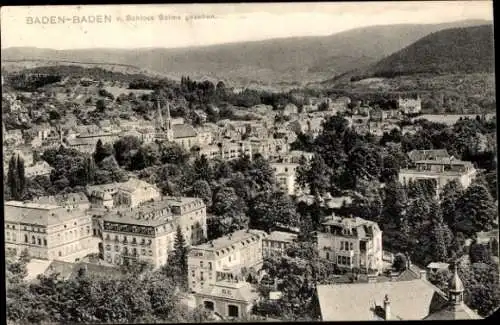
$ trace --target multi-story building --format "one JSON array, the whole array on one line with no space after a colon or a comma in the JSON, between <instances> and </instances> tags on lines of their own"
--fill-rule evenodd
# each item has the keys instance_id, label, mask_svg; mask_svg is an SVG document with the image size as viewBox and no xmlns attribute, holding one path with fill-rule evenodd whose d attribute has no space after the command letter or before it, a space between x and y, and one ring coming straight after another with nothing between
<instances>
[{"instance_id":1,"label":"multi-story building","mask_svg":"<svg viewBox=\"0 0 500 325\"><path fill-rule=\"evenodd\" d=\"M205 309L213 312L222 319L232 319L245 318L251 313L251 309L257 301L259 297L257 290L249 283L245 281L231 280L217 281L213 286L208 287L195 294L196 305L202 305Z\"/></svg>"},{"instance_id":2,"label":"multi-story building","mask_svg":"<svg viewBox=\"0 0 500 325\"><path fill-rule=\"evenodd\" d=\"M278 157L276 161L278 162L285 163L292 163L296 164L300 163L300 162L302 158L306 159L306 161L309 161L313 159L314 153L297 150L293 150L289 152Z\"/></svg>"},{"instance_id":3,"label":"multi-story building","mask_svg":"<svg viewBox=\"0 0 500 325\"><path fill-rule=\"evenodd\" d=\"M286 250L293 245L297 238L297 234L279 231L273 231L267 237L263 239L263 257L278 256L282 256L286 255Z\"/></svg>"},{"instance_id":4,"label":"multi-story building","mask_svg":"<svg viewBox=\"0 0 500 325\"><path fill-rule=\"evenodd\" d=\"M78 210L82 212L87 212L90 208L90 202L84 192L78 192L76 193L69 193L52 196L44 196L36 198L33 200L33 203L45 204L56 205L61 206L68 210Z\"/></svg>"},{"instance_id":5,"label":"multi-story building","mask_svg":"<svg viewBox=\"0 0 500 325\"><path fill-rule=\"evenodd\" d=\"M207 223L206 206L202 199L190 197L164 197L165 202L169 204L172 213L177 223L180 227L189 245L197 245L207 237Z\"/></svg>"},{"instance_id":6,"label":"multi-story building","mask_svg":"<svg viewBox=\"0 0 500 325\"><path fill-rule=\"evenodd\" d=\"M62 206L14 201L7 201L5 205L5 244L7 250L11 250L18 254L26 248L32 257L42 259L68 261L72 262L91 253L97 252L98 247L93 247L91 228L92 223L91 217L79 210L69 210Z\"/></svg>"},{"instance_id":7,"label":"multi-story building","mask_svg":"<svg viewBox=\"0 0 500 325\"><path fill-rule=\"evenodd\" d=\"M103 257L106 262L118 265L127 262L134 262L138 260L143 260L148 262L156 268L167 263L168 253L173 244L175 233L175 227L169 205L163 201L149 203L143 207L126 211L121 211L104 215L103 220L102 238L103 248Z\"/></svg>"},{"instance_id":8,"label":"multi-story building","mask_svg":"<svg viewBox=\"0 0 500 325\"><path fill-rule=\"evenodd\" d=\"M160 191L156 186L135 178L131 178L125 182L97 185L87 187L87 194L93 207L98 208L106 207L110 208L122 206L131 207L135 207L144 202L154 200L159 200L161 197Z\"/></svg>"},{"instance_id":9,"label":"multi-story building","mask_svg":"<svg viewBox=\"0 0 500 325\"><path fill-rule=\"evenodd\" d=\"M416 99L408 98L403 98L399 97L398 100L398 108L405 114L415 114L420 113L422 109L421 106L421 100L419 96L418 95Z\"/></svg>"},{"instance_id":10,"label":"multi-story building","mask_svg":"<svg viewBox=\"0 0 500 325\"><path fill-rule=\"evenodd\" d=\"M111 263L122 264L126 258L130 261L141 259L149 262L156 268L166 263L168 254L174 247L175 234L177 227L180 227L188 245L193 245L198 243L206 237L206 207L202 200L197 198L174 198L168 197L161 200L144 202L143 204L133 207L120 207L115 211L101 213L94 211L102 220L102 235L105 260Z\"/></svg>"},{"instance_id":11,"label":"multi-story building","mask_svg":"<svg viewBox=\"0 0 500 325\"><path fill-rule=\"evenodd\" d=\"M208 243L191 247L188 257L188 282L190 290L195 292L199 292L214 285L217 281L229 279L234 279L241 275L242 268L253 268L258 269L261 265L263 260L262 245L262 241L266 236L265 232L257 230L248 230L240 230L223 237L218 238Z\"/></svg>"},{"instance_id":12,"label":"multi-story building","mask_svg":"<svg viewBox=\"0 0 500 325\"><path fill-rule=\"evenodd\" d=\"M117 184L117 190L114 199L114 206L120 206L135 207L144 202L152 200L159 200L161 196L160 190L154 185L136 178L131 178L125 182Z\"/></svg>"},{"instance_id":13,"label":"multi-story building","mask_svg":"<svg viewBox=\"0 0 500 325\"><path fill-rule=\"evenodd\" d=\"M474 167L471 162L458 160L451 157L449 158L442 158L434 160L421 160L415 162L415 167L401 169L398 177L400 183L407 184L411 181L414 181L426 179L431 179L435 180L436 188L436 195L438 195L445 184L453 180L457 180L465 189L471 184L477 173L477 171Z\"/></svg>"},{"instance_id":14,"label":"multi-story building","mask_svg":"<svg viewBox=\"0 0 500 325\"><path fill-rule=\"evenodd\" d=\"M281 190L282 190L289 195L295 195L299 191L299 187L296 181L296 170L299 166L299 164L293 163L271 163L270 166L274 169L276 177L277 182Z\"/></svg>"},{"instance_id":15,"label":"multi-story building","mask_svg":"<svg viewBox=\"0 0 500 325\"><path fill-rule=\"evenodd\" d=\"M434 149L430 150L413 150L409 152L408 151L408 156L411 161L413 162L425 160L439 160L445 158L450 158L451 156L447 151L446 149Z\"/></svg>"},{"instance_id":16,"label":"multi-story building","mask_svg":"<svg viewBox=\"0 0 500 325\"><path fill-rule=\"evenodd\" d=\"M342 218L337 216L333 216L323 223L318 234L318 248L320 258L330 261L340 268L347 269L351 269L356 268L362 270L372 270L378 272L382 272L382 232L377 223L357 217L353 218Z\"/></svg>"}]
</instances>

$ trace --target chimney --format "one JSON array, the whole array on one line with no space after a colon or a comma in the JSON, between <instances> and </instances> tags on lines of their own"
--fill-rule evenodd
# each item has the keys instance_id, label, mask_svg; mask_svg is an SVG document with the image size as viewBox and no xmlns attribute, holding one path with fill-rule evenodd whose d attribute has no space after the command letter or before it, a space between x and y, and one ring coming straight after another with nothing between
<instances>
[{"instance_id":1,"label":"chimney","mask_svg":"<svg viewBox=\"0 0 500 325\"><path fill-rule=\"evenodd\" d=\"M427 279L427 271L425 270L420 270L419 272L421 280L422 279Z\"/></svg>"},{"instance_id":2,"label":"chimney","mask_svg":"<svg viewBox=\"0 0 500 325\"><path fill-rule=\"evenodd\" d=\"M388 295L385 295L384 302L384 319L386 320L390 320L390 301Z\"/></svg>"}]
</instances>

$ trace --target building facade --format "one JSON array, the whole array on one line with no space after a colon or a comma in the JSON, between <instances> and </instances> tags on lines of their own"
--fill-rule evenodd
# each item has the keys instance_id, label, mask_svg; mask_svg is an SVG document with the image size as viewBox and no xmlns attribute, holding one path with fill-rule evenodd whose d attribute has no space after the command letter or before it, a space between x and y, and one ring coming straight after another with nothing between
<instances>
[{"instance_id":1,"label":"building facade","mask_svg":"<svg viewBox=\"0 0 500 325\"><path fill-rule=\"evenodd\" d=\"M292 163L271 163L270 165L275 172L277 182L281 190L290 195L295 195L299 191L299 187L296 181L296 171L300 164Z\"/></svg>"},{"instance_id":2,"label":"building facade","mask_svg":"<svg viewBox=\"0 0 500 325\"><path fill-rule=\"evenodd\" d=\"M297 234L278 231L273 231L267 237L263 239L263 257L278 256L285 256L287 249L291 247L297 238Z\"/></svg>"},{"instance_id":3,"label":"building facade","mask_svg":"<svg viewBox=\"0 0 500 325\"><path fill-rule=\"evenodd\" d=\"M329 261L342 269L352 269L356 268L361 270L381 272L383 267L382 260L382 232L377 223L359 218L343 218L336 216L332 216L329 220L325 221L318 232L318 249L320 258Z\"/></svg>"},{"instance_id":4,"label":"building facade","mask_svg":"<svg viewBox=\"0 0 500 325\"><path fill-rule=\"evenodd\" d=\"M456 180L465 188L471 185L472 182L476 176L477 172L471 162L457 160L452 157L433 160L426 160L416 161L414 167L401 169L398 176L399 182L406 185L411 181L430 179L435 180L436 188L436 195L439 195L441 189L450 181Z\"/></svg>"},{"instance_id":5,"label":"building facade","mask_svg":"<svg viewBox=\"0 0 500 325\"><path fill-rule=\"evenodd\" d=\"M230 279L235 279L241 276L242 268L257 268L261 266L263 260L262 245L262 241L266 236L265 232L257 230L240 230L226 236L218 238L208 243L191 247L188 257L188 279L189 289L195 292L199 292L212 286L218 281Z\"/></svg>"},{"instance_id":6,"label":"building facade","mask_svg":"<svg viewBox=\"0 0 500 325\"><path fill-rule=\"evenodd\" d=\"M93 246L91 229L92 223L91 217L77 210L69 210L61 206L35 203L28 203L17 201L7 201L5 205L5 243L6 249L18 254L26 248L30 256L40 259L68 261L73 262L91 253L97 252L98 248Z\"/></svg>"},{"instance_id":7,"label":"building facade","mask_svg":"<svg viewBox=\"0 0 500 325\"><path fill-rule=\"evenodd\" d=\"M220 281L209 287L195 294L195 297L197 306L202 306L207 310L214 312L222 319L235 319L247 317L250 313L253 306L256 302L259 296L257 291L256 291L249 282L235 280L231 281L226 280L224 281Z\"/></svg>"}]
</instances>

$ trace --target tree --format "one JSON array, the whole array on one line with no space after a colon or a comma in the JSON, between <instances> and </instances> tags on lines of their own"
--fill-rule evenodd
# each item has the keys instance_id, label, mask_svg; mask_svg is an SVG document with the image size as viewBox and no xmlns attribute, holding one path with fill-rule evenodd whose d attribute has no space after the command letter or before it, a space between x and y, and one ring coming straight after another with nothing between
<instances>
[{"instance_id":1,"label":"tree","mask_svg":"<svg viewBox=\"0 0 500 325\"><path fill-rule=\"evenodd\" d=\"M200 179L193 183L191 194L192 196L202 198L206 206L209 207L212 205L212 191L209 184L206 180Z\"/></svg>"},{"instance_id":2,"label":"tree","mask_svg":"<svg viewBox=\"0 0 500 325\"><path fill-rule=\"evenodd\" d=\"M22 200L25 188L25 183L26 181L25 176L24 161L19 154L13 154L9 162L8 175L7 179L10 191L11 196L16 200Z\"/></svg>"},{"instance_id":3,"label":"tree","mask_svg":"<svg viewBox=\"0 0 500 325\"><path fill-rule=\"evenodd\" d=\"M454 180L447 183L443 188L440 195L441 201L441 208L443 215L443 219L445 223L451 227L456 223L456 212L458 199L463 195L463 188L460 182Z\"/></svg>"},{"instance_id":4,"label":"tree","mask_svg":"<svg viewBox=\"0 0 500 325\"><path fill-rule=\"evenodd\" d=\"M188 251L186 241L183 234L179 224L176 230L176 235L174 241L174 249L173 249L171 261L169 261L169 265L173 265L176 272L175 277L179 282L184 289L187 289L187 276L188 272L187 257Z\"/></svg>"},{"instance_id":5,"label":"tree","mask_svg":"<svg viewBox=\"0 0 500 325\"><path fill-rule=\"evenodd\" d=\"M213 171L205 155L202 155L194 160L194 169L196 176L196 178L207 181L208 182L212 180L213 176Z\"/></svg>"},{"instance_id":6,"label":"tree","mask_svg":"<svg viewBox=\"0 0 500 325\"><path fill-rule=\"evenodd\" d=\"M399 253L394 256L394 259L392 267L397 271L400 272L406 270L407 266L407 259L405 255L400 253Z\"/></svg>"},{"instance_id":7,"label":"tree","mask_svg":"<svg viewBox=\"0 0 500 325\"><path fill-rule=\"evenodd\" d=\"M249 206L250 224L252 228L260 229L269 232L272 228L276 227L278 223L285 225L294 227L299 225L299 219L294 205L290 198L285 194L281 192L275 192L268 191L259 193Z\"/></svg>"},{"instance_id":8,"label":"tree","mask_svg":"<svg viewBox=\"0 0 500 325\"><path fill-rule=\"evenodd\" d=\"M113 144L114 153L116 160L120 166L126 166L126 167L130 166L132 158L134 155L140 148L143 142L138 138L134 136L123 136ZM96 161L98 163L97 158Z\"/></svg>"},{"instance_id":9,"label":"tree","mask_svg":"<svg viewBox=\"0 0 500 325\"><path fill-rule=\"evenodd\" d=\"M310 191L312 195L322 195L326 193L329 188L330 178L330 170L321 156L317 154L315 154L311 162L309 170L307 174L307 182L309 186Z\"/></svg>"},{"instance_id":10,"label":"tree","mask_svg":"<svg viewBox=\"0 0 500 325\"><path fill-rule=\"evenodd\" d=\"M394 181L387 183L384 189L385 193L383 201L383 224L401 225L400 218L406 213L407 203L408 205L406 193L402 185L396 179Z\"/></svg>"},{"instance_id":11,"label":"tree","mask_svg":"<svg viewBox=\"0 0 500 325\"><path fill-rule=\"evenodd\" d=\"M495 203L487 188L481 184L475 183L469 186L457 203L457 220L454 226L455 231L460 231L466 234L471 235L480 231L488 231L492 229L497 219L497 211Z\"/></svg>"},{"instance_id":12,"label":"tree","mask_svg":"<svg viewBox=\"0 0 500 325\"><path fill-rule=\"evenodd\" d=\"M99 139L96 144L96 148L93 155L94 159L94 161L98 164L100 164L103 159L113 154L112 147L108 145L105 146L101 140L102 139Z\"/></svg>"},{"instance_id":13,"label":"tree","mask_svg":"<svg viewBox=\"0 0 500 325\"><path fill-rule=\"evenodd\" d=\"M91 185L93 184L95 180L96 168L97 168L95 163L93 157L87 157L87 159L85 161L85 180L86 184L90 184Z\"/></svg>"},{"instance_id":14,"label":"tree","mask_svg":"<svg viewBox=\"0 0 500 325\"><path fill-rule=\"evenodd\" d=\"M248 222L248 219L245 213L246 211L246 204L236 193L234 187L222 186L216 190L213 200L212 211L215 215L215 219L209 228L209 238L216 238L237 230L241 229L247 226Z\"/></svg>"},{"instance_id":15,"label":"tree","mask_svg":"<svg viewBox=\"0 0 500 325\"><path fill-rule=\"evenodd\" d=\"M100 99L96 101L96 110L101 113L103 113L106 109L106 105L103 99Z\"/></svg>"}]
</instances>

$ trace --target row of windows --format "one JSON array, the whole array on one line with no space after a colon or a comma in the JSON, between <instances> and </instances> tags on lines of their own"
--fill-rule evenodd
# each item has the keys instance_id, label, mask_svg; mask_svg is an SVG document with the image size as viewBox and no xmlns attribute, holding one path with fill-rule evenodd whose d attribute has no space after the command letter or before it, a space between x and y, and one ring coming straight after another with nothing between
<instances>
[{"instance_id":1,"label":"row of windows","mask_svg":"<svg viewBox=\"0 0 500 325\"><path fill-rule=\"evenodd\" d=\"M129 253L132 255L138 255L138 249L136 248L131 248L130 251L128 247L123 247L123 249L122 250L124 255L128 255ZM151 256L153 255L153 251L151 250L147 250L143 248L143 249L140 250L142 256L143 255L147 255ZM120 252L120 248L117 244L113 247L115 248L115 252ZM106 245L106 249L107 251L111 251L112 250L111 245Z\"/></svg>"},{"instance_id":2,"label":"row of windows","mask_svg":"<svg viewBox=\"0 0 500 325\"><path fill-rule=\"evenodd\" d=\"M340 243L340 248L341 252L343 250L353 250L353 244L352 242L342 241Z\"/></svg>"},{"instance_id":3,"label":"row of windows","mask_svg":"<svg viewBox=\"0 0 500 325\"><path fill-rule=\"evenodd\" d=\"M286 248L288 245L288 243L280 242L267 241L263 241L263 245L266 247L277 248Z\"/></svg>"},{"instance_id":4,"label":"row of windows","mask_svg":"<svg viewBox=\"0 0 500 325\"><path fill-rule=\"evenodd\" d=\"M47 241L44 237L43 239L39 237L35 238L35 236L31 236L31 244L36 245L37 245L41 246L43 240L43 246L47 246ZM24 241L25 243L29 243L29 240L28 235L24 235ZM8 232L7 235L8 237Z\"/></svg>"}]
</instances>

